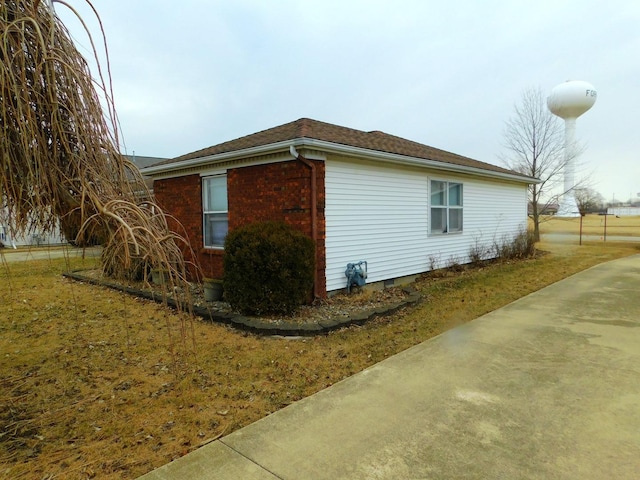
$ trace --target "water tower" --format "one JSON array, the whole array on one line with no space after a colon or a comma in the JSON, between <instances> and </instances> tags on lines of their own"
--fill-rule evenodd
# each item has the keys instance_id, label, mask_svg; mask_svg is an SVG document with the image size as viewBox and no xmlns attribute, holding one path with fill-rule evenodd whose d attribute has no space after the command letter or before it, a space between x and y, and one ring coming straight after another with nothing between
<instances>
[{"instance_id":1,"label":"water tower","mask_svg":"<svg viewBox=\"0 0 640 480\"><path fill-rule=\"evenodd\" d=\"M575 146L575 131L576 119L591 108L596 100L598 94L592 85L583 81L568 81L555 87L547 99L547 106L552 113L565 120L565 140L564 193L561 198L557 216L564 217L576 217L580 216L573 189L575 185L574 171L575 167L575 158L577 154Z\"/></svg>"}]
</instances>

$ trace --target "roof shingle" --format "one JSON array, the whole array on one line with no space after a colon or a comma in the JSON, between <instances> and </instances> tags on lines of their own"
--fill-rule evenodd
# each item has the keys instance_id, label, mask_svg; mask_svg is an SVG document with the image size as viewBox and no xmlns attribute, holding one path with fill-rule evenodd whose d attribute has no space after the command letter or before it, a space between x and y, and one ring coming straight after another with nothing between
<instances>
[{"instance_id":1,"label":"roof shingle","mask_svg":"<svg viewBox=\"0 0 640 480\"><path fill-rule=\"evenodd\" d=\"M290 140L303 138L319 140L352 147L357 147L369 150L429 160L509 174L522 175L516 172L500 167L408 140L379 131L367 132L331 124L307 118L302 118L295 121L255 133L190 153L162 162L156 165L179 163L183 161L262 146Z\"/></svg>"}]
</instances>

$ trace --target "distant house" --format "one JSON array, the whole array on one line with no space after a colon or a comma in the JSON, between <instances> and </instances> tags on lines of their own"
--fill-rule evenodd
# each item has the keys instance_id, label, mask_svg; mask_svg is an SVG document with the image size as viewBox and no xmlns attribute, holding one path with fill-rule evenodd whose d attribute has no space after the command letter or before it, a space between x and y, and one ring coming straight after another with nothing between
<instances>
[{"instance_id":1,"label":"distant house","mask_svg":"<svg viewBox=\"0 0 640 480\"><path fill-rule=\"evenodd\" d=\"M132 163L141 171L145 168L158 163L168 160L167 158L144 156L138 156L134 154L132 155L125 155L126 158ZM149 192L153 192L153 179L148 176L143 174L144 183ZM143 195L147 196L147 192L135 192L139 201Z\"/></svg>"},{"instance_id":2,"label":"distant house","mask_svg":"<svg viewBox=\"0 0 640 480\"><path fill-rule=\"evenodd\" d=\"M0 243L7 248L11 247L15 248L29 246L37 246L54 245L67 243L59 228L56 228L54 232L46 233L37 229L33 229L27 233L17 233L11 228L12 222L9 209L4 206L0 206Z\"/></svg>"},{"instance_id":3,"label":"distant house","mask_svg":"<svg viewBox=\"0 0 640 480\"><path fill-rule=\"evenodd\" d=\"M540 216L541 215L556 215L560 204L556 203L550 203L546 204L540 203L538 206ZM533 206L530 201L528 204L528 215L531 216L533 215Z\"/></svg>"},{"instance_id":4,"label":"distant house","mask_svg":"<svg viewBox=\"0 0 640 480\"><path fill-rule=\"evenodd\" d=\"M131 162L140 170L155 164L168 160L167 158L135 155L135 153L132 155L125 155L126 158ZM153 180L150 176L143 175L144 177L146 186L151 190L153 189Z\"/></svg>"},{"instance_id":5,"label":"distant house","mask_svg":"<svg viewBox=\"0 0 640 480\"><path fill-rule=\"evenodd\" d=\"M40 230L36 229L27 234L23 234L15 233L11 227L12 221L9 215L9 209L5 207L0 206L0 242L6 247L18 247L31 246L54 245L64 244L73 239L66 239L60 228L56 228L54 232L46 234ZM125 156L139 169L140 169L167 159L166 158L130 155ZM153 180L147 177L145 181L150 190L152 188Z\"/></svg>"},{"instance_id":6,"label":"distant house","mask_svg":"<svg viewBox=\"0 0 640 480\"><path fill-rule=\"evenodd\" d=\"M170 214L180 220L206 276L223 277L224 240L228 230L259 220L283 220L315 239L317 250L316 294L321 297L346 286L345 270L348 263L364 260L368 262L368 281L391 285L431 269L443 267L452 262L467 263L471 248L511 238L527 226L527 187L534 179L506 169L451 153L378 131L366 132L304 118L169 160L141 170L153 178L156 200Z\"/></svg>"},{"instance_id":7,"label":"distant house","mask_svg":"<svg viewBox=\"0 0 640 480\"><path fill-rule=\"evenodd\" d=\"M619 207L611 207L607 208L607 214L611 215L624 216L640 216L640 207L628 206L621 206Z\"/></svg>"}]
</instances>

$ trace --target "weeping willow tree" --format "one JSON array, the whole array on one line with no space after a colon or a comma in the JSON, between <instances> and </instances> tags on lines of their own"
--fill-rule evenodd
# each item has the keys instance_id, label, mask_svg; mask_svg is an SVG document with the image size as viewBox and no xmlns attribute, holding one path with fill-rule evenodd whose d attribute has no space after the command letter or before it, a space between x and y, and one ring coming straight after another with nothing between
<instances>
[{"instance_id":1,"label":"weeping willow tree","mask_svg":"<svg viewBox=\"0 0 640 480\"><path fill-rule=\"evenodd\" d=\"M0 198L9 217L14 234L28 234L37 229L45 233L52 233L59 225L81 245L91 238L100 238L103 244L102 267L106 274L117 277L145 277L150 268L160 268L170 273L171 285L186 282L186 269L181 249L182 239L169 230L166 216L154 202L137 168L120 153L117 124L108 71L106 82L100 68L97 80L93 78L86 61L76 48L67 29L55 14L53 3L36 0L0 0L0 67L2 71L0 78ZM73 10L68 3L57 1L62 5Z\"/></svg>"}]
</instances>

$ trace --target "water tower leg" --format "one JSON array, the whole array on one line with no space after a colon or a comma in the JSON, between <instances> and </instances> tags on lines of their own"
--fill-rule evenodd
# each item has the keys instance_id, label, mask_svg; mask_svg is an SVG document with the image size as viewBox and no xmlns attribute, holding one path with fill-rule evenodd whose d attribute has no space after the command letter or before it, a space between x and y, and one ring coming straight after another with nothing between
<instances>
[{"instance_id":1,"label":"water tower leg","mask_svg":"<svg viewBox=\"0 0 640 480\"><path fill-rule=\"evenodd\" d=\"M579 208L572 191L562 196L556 216L561 217L580 217Z\"/></svg>"},{"instance_id":2,"label":"water tower leg","mask_svg":"<svg viewBox=\"0 0 640 480\"><path fill-rule=\"evenodd\" d=\"M576 150L575 149L575 130L576 118L567 118L565 121L565 143L564 188L564 192L561 198L557 214L558 217L580 217L579 209L576 202L574 189L575 185L575 178L574 174Z\"/></svg>"}]
</instances>

